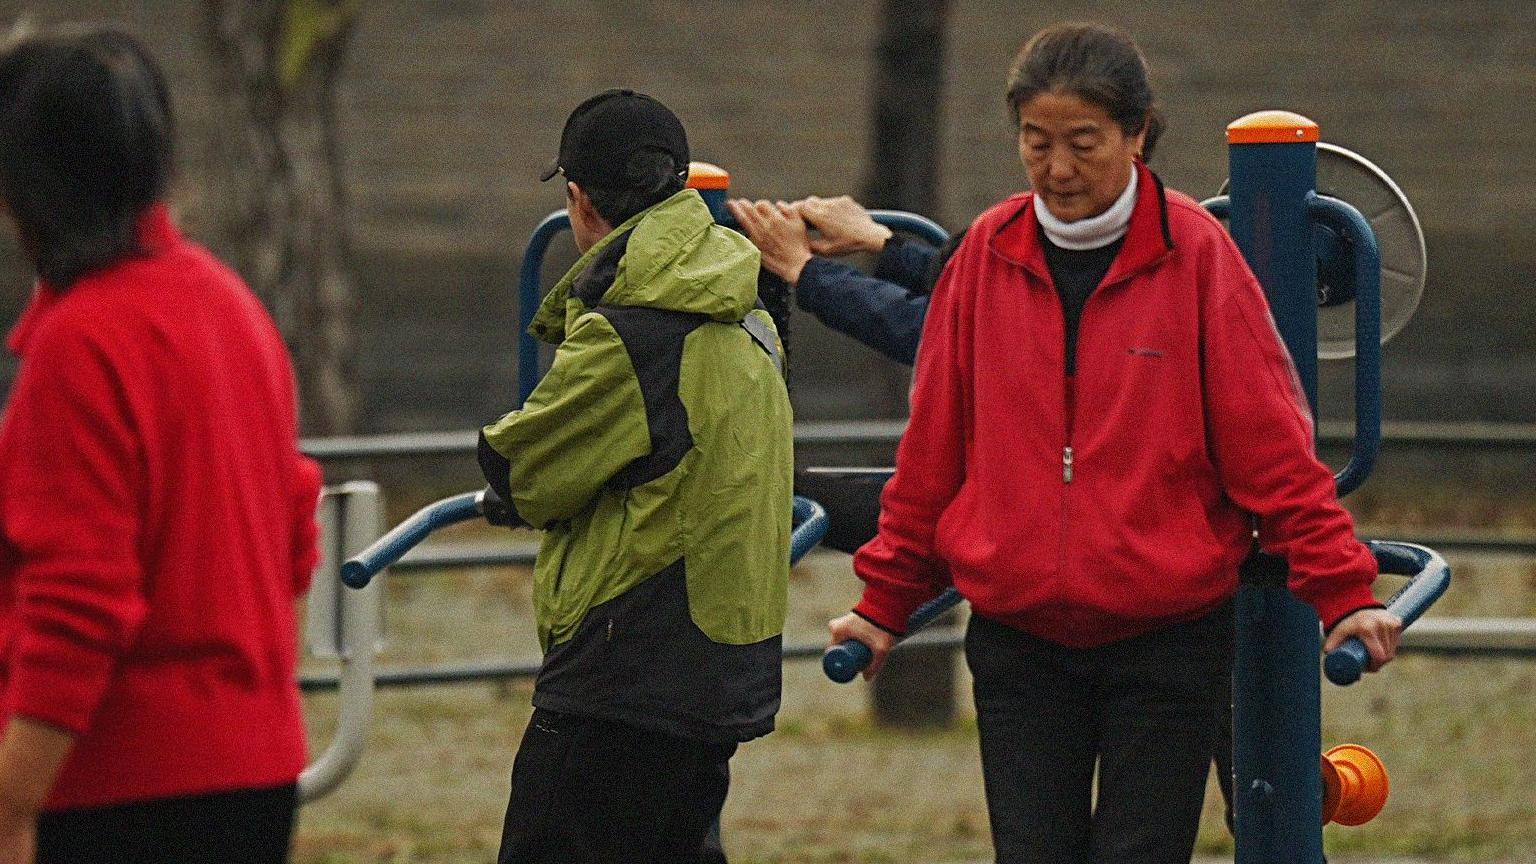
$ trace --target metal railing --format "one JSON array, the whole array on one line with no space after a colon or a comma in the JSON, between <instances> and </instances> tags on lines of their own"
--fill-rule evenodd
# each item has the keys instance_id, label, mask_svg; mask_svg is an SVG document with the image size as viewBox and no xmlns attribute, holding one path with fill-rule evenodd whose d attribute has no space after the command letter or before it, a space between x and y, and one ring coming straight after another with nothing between
<instances>
[{"instance_id":1,"label":"metal railing","mask_svg":"<svg viewBox=\"0 0 1536 864\"><path fill-rule=\"evenodd\" d=\"M306 604L305 647L311 656L337 659L340 673L331 675L329 689L341 689L336 729L328 746L300 775L297 794L301 803L316 799L336 788L350 773L363 753L371 720L376 676L375 660L381 645L383 602L382 586L374 585L362 590L343 590L339 577L341 562L383 533L383 508L379 487L373 482L353 482L325 490L316 515L321 528L320 561Z\"/></svg>"},{"instance_id":2,"label":"metal railing","mask_svg":"<svg viewBox=\"0 0 1536 864\"><path fill-rule=\"evenodd\" d=\"M477 433L474 429L306 439L300 443L305 453L324 461L472 456L476 450ZM1536 450L1536 423L1383 421L1381 437L1382 446L1425 446L1450 449ZM799 446L876 446L897 444L906 426L906 419L865 420L804 422L795 424L795 443ZM1324 421L1319 424L1318 442L1331 446L1348 446L1353 439L1353 425L1346 421Z\"/></svg>"},{"instance_id":3,"label":"metal railing","mask_svg":"<svg viewBox=\"0 0 1536 864\"><path fill-rule=\"evenodd\" d=\"M511 541L503 543L428 543L413 550L391 567L398 575L415 574L444 568L467 567L533 566L539 545L536 541ZM1515 538L1503 536L1460 533L1431 534L1427 533L1406 533L1394 530L1392 536L1400 541L1446 551L1481 554L1505 554L1536 557L1536 538ZM1372 534L1381 532L1362 532Z\"/></svg>"}]
</instances>

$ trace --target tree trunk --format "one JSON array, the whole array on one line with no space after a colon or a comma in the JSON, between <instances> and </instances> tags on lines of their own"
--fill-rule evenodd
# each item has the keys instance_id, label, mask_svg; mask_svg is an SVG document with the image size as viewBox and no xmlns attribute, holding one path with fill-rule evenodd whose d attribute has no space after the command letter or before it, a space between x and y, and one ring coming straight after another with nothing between
<instances>
[{"instance_id":1,"label":"tree trunk","mask_svg":"<svg viewBox=\"0 0 1536 864\"><path fill-rule=\"evenodd\" d=\"M864 202L869 207L907 210L937 218L939 156L948 0L884 0L874 79L872 140L863 192Z\"/></svg>"},{"instance_id":2,"label":"tree trunk","mask_svg":"<svg viewBox=\"0 0 1536 864\"><path fill-rule=\"evenodd\" d=\"M356 307L356 290L351 268L334 94L358 4L347 0L205 0L206 37L215 72L216 104L223 115L214 140L208 199L218 248L269 306L294 355L306 433L325 435L355 432L358 413L352 322Z\"/></svg>"}]
</instances>

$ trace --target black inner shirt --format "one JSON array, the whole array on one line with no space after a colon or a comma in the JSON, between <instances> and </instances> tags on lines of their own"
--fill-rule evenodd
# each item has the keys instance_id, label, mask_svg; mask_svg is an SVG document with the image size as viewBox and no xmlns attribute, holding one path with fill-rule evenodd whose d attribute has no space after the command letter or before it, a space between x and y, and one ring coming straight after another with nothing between
<instances>
[{"instance_id":1,"label":"black inner shirt","mask_svg":"<svg viewBox=\"0 0 1536 864\"><path fill-rule=\"evenodd\" d=\"M1124 241L1123 237L1102 247L1084 250L1070 250L1054 245L1041 227L1037 232L1043 245L1047 267L1062 305L1065 322L1065 373L1070 376L1075 374L1076 354L1080 319L1087 300L1107 274Z\"/></svg>"}]
</instances>

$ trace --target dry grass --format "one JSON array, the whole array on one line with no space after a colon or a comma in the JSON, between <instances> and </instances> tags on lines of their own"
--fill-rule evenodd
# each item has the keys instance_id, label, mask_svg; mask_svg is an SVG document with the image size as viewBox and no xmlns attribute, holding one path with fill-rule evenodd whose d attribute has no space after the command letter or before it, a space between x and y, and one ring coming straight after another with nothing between
<instances>
[{"instance_id":1,"label":"dry grass","mask_svg":"<svg viewBox=\"0 0 1536 864\"><path fill-rule=\"evenodd\" d=\"M786 666L786 701L778 733L745 746L733 763L733 785L724 832L737 864L802 864L983 861L990 855L974 729L962 691L960 719L939 733L894 733L870 726L864 687L831 685L811 663ZM1325 690L1324 744L1356 741L1381 753L1393 775L1392 800L1378 821L1357 829L1328 829L1335 862L1379 855L1410 855L1479 862L1536 860L1536 662L1408 658L1383 675L1346 690ZM484 862L494 858L512 756L529 711L529 686L481 684L387 691L379 698L374 735L357 773L336 793L303 809L295 860L307 864L351 862ZM492 657L527 659L534 653L525 572L484 570L394 580L390 600L390 660L404 663ZM1453 559L1458 580L1436 615L1536 616L1536 562L1490 556ZM795 574L788 634L792 642L819 640L827 617L845 608L857 590L845 556L818 553ZM1199 844L1202 852L1220 855L1230 850L1213 784ZM335 699L317 695L307 701L312 737L318 746L329 734Z\"/></svg>"}]
</instances>

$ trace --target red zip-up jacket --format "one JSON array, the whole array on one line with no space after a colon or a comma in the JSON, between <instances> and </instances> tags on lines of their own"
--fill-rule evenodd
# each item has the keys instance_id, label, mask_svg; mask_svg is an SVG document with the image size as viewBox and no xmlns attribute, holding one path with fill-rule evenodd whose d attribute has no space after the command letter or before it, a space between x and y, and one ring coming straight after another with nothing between
<instances>
[{"instance_id":1,"label":"red zip-up jacket","mask_svg":"<svg viewBox=\"0 0 1536 864\"><path fill-rule=\"evenodd\" d=\"M1315 457L1312 422L1290 359L1276 331L1260 287L1222 226L1193 200L1169 191L1139 162L1139 194L1121 251L1081 313L1075 377L1065 377L1064 316L1044 258L1030 193L1013 196L979 217L934 290L918 353L909 425L898 449L896 473L883 492L878 536L856 553L854 568L867 585L856 612L893 632L903 632L908 615L951 581L979 614L1072 648L1099 645L1200 616L1235 594L1237 566L1251 547L1250 514L1259 516L1261 545L1289 561L1291 590L1314 606L1327 626L1354 610L1379 605L1368 588L1378 572L1372 554L1354 538L1352 521L1337 503L1332 475Z\"/></svg>"},{"instance_id":2,"label":"red zip-up jacket","mask_svg":"<svg viewBox=\"0 0 1536 864\"><path fill-rule=\"evenodd\" d=\"M60 809L291 783L304 767L305 742L296 683L295 601L314 567L318 467L297 452L294 378L283 342L263 306L236 275L178 233L159 204L141 218L141 244L147 253L86 276L61 293L41 285L9 340L22 362L0 425L0 690L5 718L21 715L73 732L78 738L45 806Z\"/></svg>"}]
</instances>

